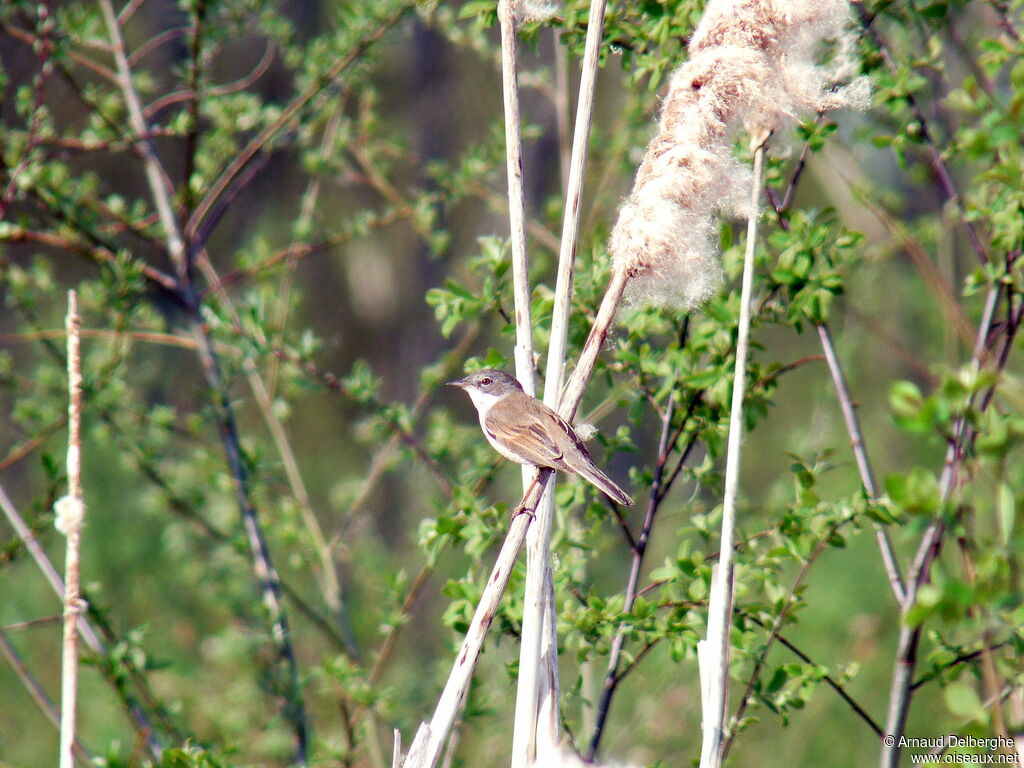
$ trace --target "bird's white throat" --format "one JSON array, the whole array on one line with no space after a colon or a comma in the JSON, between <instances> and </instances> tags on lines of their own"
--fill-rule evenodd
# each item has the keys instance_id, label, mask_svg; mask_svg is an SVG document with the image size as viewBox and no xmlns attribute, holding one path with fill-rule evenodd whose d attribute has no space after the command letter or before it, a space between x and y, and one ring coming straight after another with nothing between
<instances>
[{"instance_id":1,"label":"bird's white throat","mask_svg":"<svg viewBox=\"0 0 1024 768\"><path fill-rule=\"evenodd\" d=\"M480 416L481 420L485 418L490 409L502 396L484 392L475 387L470 387L465 390L469 395Z\"/></svg>"}]
</instances>

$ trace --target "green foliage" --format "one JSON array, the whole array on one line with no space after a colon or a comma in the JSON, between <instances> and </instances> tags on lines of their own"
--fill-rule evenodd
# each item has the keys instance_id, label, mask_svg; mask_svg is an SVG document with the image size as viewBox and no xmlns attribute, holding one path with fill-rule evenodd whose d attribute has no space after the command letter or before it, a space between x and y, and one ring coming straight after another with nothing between
<instances>
[{"instance_id":1,"label":"green foliage","mask_svg":"<svg viewBox=\"0 0 1024 768\"><path fill-rule=\"evenodd\" d=\"M39 4L12 0L0 8L6 102L0 142L0 481L51 557L62 548L50 512L66 483L65 289L77 288L84 315L86 524L84 587L103 650L87 653L80 738L108 765L291 765L304 712L311 765L386 765L392 727L409 737L428 715L474 611L517 500L518 476L483 440L469 405L442 388L465 370L510 366L514 331L495 3L308 3L299 14L247 0L183 3L171 10L143 4L122 19L133 81L152 135L136 136L99 3L67 2L41 17ZM991 678L1010 691L1024 685L1024 601L1019 588L1024 428L1017 334L1024 291L1024 76L1018 4L963 2L862 3L860 48L876 107L865 115L806 120L771 144L796 150L769 158L755 286L753 355L748 378L732 660L733 763L768 765L876 761L875 727L839 691L877 718L886 708L897 632L919 630L911 730L999 736ZM578 478L558 478L553 570L564 723L580 748L591 740L594 709L608 706L601 752L649 765L680 765L700 749L696 662L715 563L740 296L728 289L688 316L643 306L622 308L579 415L601 427L592 452L638 502L626 516ZM609 6L571 311L568 368L579 355L609 276L606 239L652 127L659 93L682 58L704 4L677 0ZM568 0L553 20L520 31L534 336L542 354L548 342L563 199L557 157L555 43L576 67L587 32L588 2ZM521 562L500 605L465 712L456 764L503 764L523 613ZM57 612L20 539L6 529L0 542L1 627ZM0 744L2 761L28 765L48 760L56 739L13 675L0 674L0 720L25 738ZM875 498L865 489L819 340L833 334L882 491ZM912 606L896 609L874 541L881 530L891 537L905 575L930 530L942 531ZM38 676L59 666L53 627L5 631ZM279 577L288 633L267 603L269 578L253 553L252 526L261 526ZM158 180L186 247L177 263L142 147L159 157ZM742 264L742 223L723 221L720 246L731 289ZM165 748L160 759L146 751L147 732Z\"/></svg>"}]
</instances>

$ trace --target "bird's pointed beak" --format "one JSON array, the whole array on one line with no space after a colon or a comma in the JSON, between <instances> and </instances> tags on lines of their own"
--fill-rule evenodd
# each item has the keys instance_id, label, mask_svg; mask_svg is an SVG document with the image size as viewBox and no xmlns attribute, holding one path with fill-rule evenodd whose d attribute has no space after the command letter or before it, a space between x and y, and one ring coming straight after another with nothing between
<instances>
[{"instance_id":1,"label":"bird's pointed beak","mask_svg":"<svg viewBox=\"0 0 1024 768\"><path fill-rule=\"evenodd\" d=\"M466 378L460 379L452 381L446 383L446 386L454 387L464 389L469 386L469 382L468 377Z\"/></svg>"}]
</instances>

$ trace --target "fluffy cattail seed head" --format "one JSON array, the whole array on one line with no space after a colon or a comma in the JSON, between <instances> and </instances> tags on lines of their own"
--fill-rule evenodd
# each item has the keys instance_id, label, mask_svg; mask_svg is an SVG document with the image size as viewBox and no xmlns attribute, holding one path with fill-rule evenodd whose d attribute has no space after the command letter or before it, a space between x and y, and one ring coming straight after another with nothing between
<instances>
[{"instance_id":1,"label":"fluffy cattail seed head","mask_svg":"<svg viewBox=\"0 0 1024 768\"><path fill-rule=\"evenodd\" d=\"M866 107L869 93L866 79L860 78L841 88L835 84L853 72L847 0L711 0L689 46L690 59L674 73L663 105L657 133L644 154L633 189L622 208L608 244L615 268L630 274L626 300L691 309L711 296L722 281L718 257L717 216L754 216L749 200L750 171L733 157L732 144L742 128L756 145L800 116L842 106ZM837 53L827 67L815 61L824 42L838 40Z\"/></svg>"}]
</instances>

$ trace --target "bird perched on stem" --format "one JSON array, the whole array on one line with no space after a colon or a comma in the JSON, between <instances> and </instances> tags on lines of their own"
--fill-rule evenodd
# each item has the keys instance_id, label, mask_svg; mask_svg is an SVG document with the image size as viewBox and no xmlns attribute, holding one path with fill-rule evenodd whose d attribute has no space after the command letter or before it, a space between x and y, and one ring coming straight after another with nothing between
<instances>
[{"instance_id":1,"label":"bird perched on stem","mask_svg":"<svg viewBox=\"0 0 1024 768\"><path fill-rule=\"evenodd\" d=\"M466 390L477 410L484 435L493 448L513 462L577 474L620 505L633 506L633 499L595 465L582 441L571 426L555 412L536 398L524 392L519 382L512 376L500 370L484 369L447 385Z\"/></svg>"}]
</instances>

